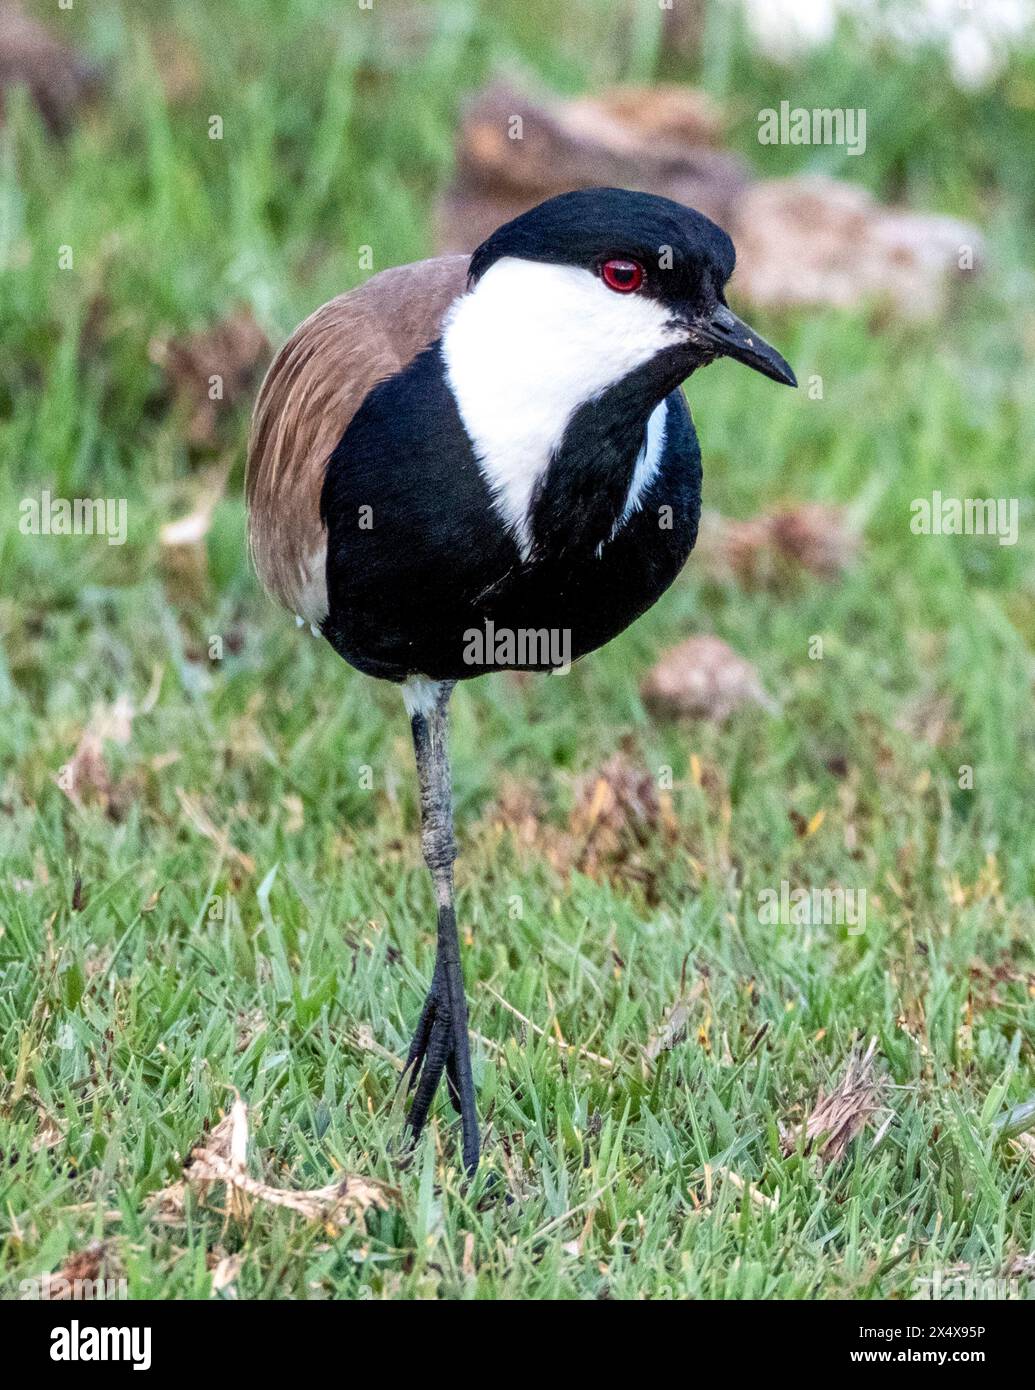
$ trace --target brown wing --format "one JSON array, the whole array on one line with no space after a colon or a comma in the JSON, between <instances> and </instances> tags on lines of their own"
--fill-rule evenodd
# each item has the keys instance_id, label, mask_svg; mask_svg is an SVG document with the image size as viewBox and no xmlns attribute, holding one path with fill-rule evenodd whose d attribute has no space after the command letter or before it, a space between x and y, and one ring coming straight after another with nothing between
<instances>
[{"instance_id":1,"label":"brown wing","mask_svg":"<svg viewBox=\"0 0 1035 1390\"><path fill-rule=\"evenodd\" d=\"M271 596L310 622L319 622L327 611L325 575L326 538L319 511L326 462L351 419L374 384L396 373L438 336L446 309L465 288L469 257L455 254L382 271L356 289L330 300L302 323L277 354L260 389L252 419L246 476L250 551L260 579Z\"/></svg>"}]
</instances>

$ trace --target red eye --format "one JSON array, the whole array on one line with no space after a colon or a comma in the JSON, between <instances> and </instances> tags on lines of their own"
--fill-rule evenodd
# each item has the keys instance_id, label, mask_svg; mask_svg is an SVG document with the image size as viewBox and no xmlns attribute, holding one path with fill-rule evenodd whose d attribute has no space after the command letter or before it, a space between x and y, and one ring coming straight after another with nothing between
<instances>
[{"instance_id":1,"label":"red eye","mask_svg":"<svg viewBox=\"0 0 1035 1390\"><path fill-rule=\"evenodd\" d=\"M632 260L617 258L605 261L600 268L601 277L609 288L619 293L630 293L640 289L645 277L643 266Z\"/></svg>"}]
</instances>

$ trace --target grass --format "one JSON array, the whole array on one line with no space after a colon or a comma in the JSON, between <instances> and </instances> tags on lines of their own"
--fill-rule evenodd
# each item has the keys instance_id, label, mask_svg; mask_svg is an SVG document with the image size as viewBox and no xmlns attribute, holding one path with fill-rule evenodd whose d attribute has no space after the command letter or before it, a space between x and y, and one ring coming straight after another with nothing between
<instances>
[{"instance_id":1,"label":"grass","mask_svg":"<svg viewBox=\"0 0 1035 1390\"><path fill-rule=\"evenodd\" d=\"M335 15L320 3L108 3L46 15L110 68L108 93L59 146L19 100L0 133L0 246L4 301L0 358L0 701L0 1239L0 1286L9 1293L99 1238L136 1297L208 1297L217 1259L238 1253L240 1297L910 1297L936 1269L999 1276L1030 1251L1035 1214L1030 1155L998 1136L997 1117L1035 1092L1033 581L1035 326L1030 305L1035 180L1026 133L1035 68L1018 60L992 93L957 95L934 54L867 56L849 33L792 76L752 55L723 6L712 7L698 68L661 53L656 19L624 25L620 6L442 3L426 46L390 38L404 5ZM991 267L944 322L872 333L864 315L812 313L758 323L800 373L824 378L818 401L718 365L691 383L711 508L745 516L795 497L847 503L867 539L864 560L835 586L808 579L784 595L741 593L694 567L640 624L562 679L473 681L454 698L460 901L486 1156L478 1184L464 1189L446 1101L411 1164L400 1168L392 1055L403 1053L433 964L432 898L418 858L411 753L398 695L355 674L266 603L245 561L241 469L247 402L227 414L211 459L193 455L148 346L249 304L276 342L314 305L360 279L359 246L373 246L376 269L428 251L431 201L448 176L452 133L463 94L503 64L576 92L617 78L692 77L731 104L734 143L766 174L813 166L865 180L878 194L977 218L990 235ZM241 1223L197 1202L172 1226L156 1221L152 1202L237 1089L252 1111L252 1168L285 1185L320 1187L339 1169L391 1181L399 1198L357 1224L328 1229L261 1204ZM558 872L545 852L565 834L579 783L618 748L653 775L671 769L674 834L652 836L606 870ZM714 631L757 665L781 712L738 716L723 728L656 723L640 703L638 684L661 649L694 631ZM780 1140L875 1036L885 1109L835 1164ZM784 98L869 107L869 152L860 160L753 144L754 110ZM912 535L908 505L938 488L948 495L1021 498L1020 543ZM45 486L57 495L126 497L128 544L22 535L12 518ZM56 782L93 710L124 693L138 709L128 741L104 745L115 802L75 806ZM762 925L757 894L782 882L867 890L867 929ZM169 576L158 527L189 509L212 459L232 469L199 575ZM495 808L501 778L541 803L531 848ZM686 1036L648 1067L642 1048L685 994ZM159 36L194 75L171 102L152 49ZM940 700L945 728L932 742L906 729ZM561 1052L496 997L543 1029L614 1063Z\"/></svg>"}]
</instances>

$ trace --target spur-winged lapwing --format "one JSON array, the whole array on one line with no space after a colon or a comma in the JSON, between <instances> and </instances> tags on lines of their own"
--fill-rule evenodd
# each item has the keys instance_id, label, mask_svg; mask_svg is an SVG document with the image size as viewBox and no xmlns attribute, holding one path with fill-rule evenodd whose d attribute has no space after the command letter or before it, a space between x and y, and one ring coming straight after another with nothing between
<instances>
[{"instance_id":1,"label":"spur-winged lapwing","mask_svg":"<svg viewBox=\"0 0 1035 1390\"><path fill-rule=\"evenodd\" d=\"M789 386L797 383L785 359L728 309L723 292L736 255L728 235L702 215L665 198L604 187L558 195L499 228L470 256L446 256L388 270L320 308L293 333L266 375L254 413L247 480L250 546L258 574L270 594L320 632L343 658L364 673L400 684L410 719L419 781L422 847L437 898L438 942L435 971L406 1063L413 1096L407 1124L417 1139L444 1071L462 1123L464 1167L477 1167L479 1140L454 902L451 780L447 746L447 706L454 683L496 669L544 669L580 657L616 636L656 601L677 576L696 539L700 507L701 455L681 384L697 368L725 355Z\"/></svg>"}]
</instances>

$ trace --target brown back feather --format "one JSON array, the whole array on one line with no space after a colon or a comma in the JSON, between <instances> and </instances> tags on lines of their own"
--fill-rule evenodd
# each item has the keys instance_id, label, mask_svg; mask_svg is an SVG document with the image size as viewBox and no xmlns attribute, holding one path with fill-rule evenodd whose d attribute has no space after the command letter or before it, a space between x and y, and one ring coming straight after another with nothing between
<instances>
[{"instance_id":1,"label":"brown back feather","mask_svg":"<svg viewBox=\"0 0 1035 1390\"><path fill-rule=\"evenodd\" d=\"M455 254L382 271L361 286L326 303L301 324L277 354L260 389L252 419L246 475L250 551L259 577L267 591L289 610L317 622L327 609L323 569L326 539L318 510L327 460L362 401L376 383L398 372L438 336L446 309L465 288L469 257Z\"/></svg>"}]
</instances>

